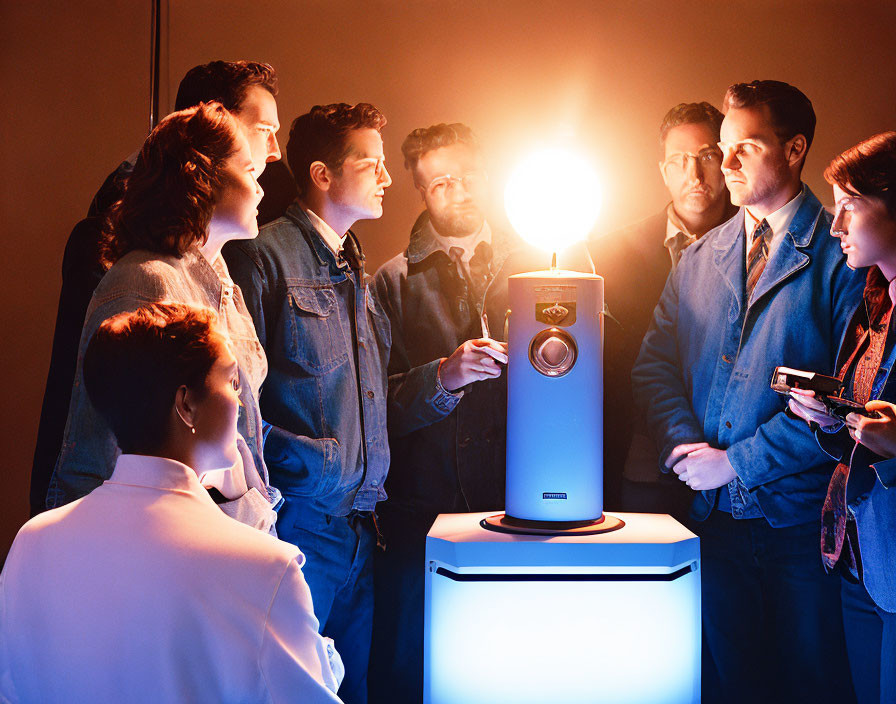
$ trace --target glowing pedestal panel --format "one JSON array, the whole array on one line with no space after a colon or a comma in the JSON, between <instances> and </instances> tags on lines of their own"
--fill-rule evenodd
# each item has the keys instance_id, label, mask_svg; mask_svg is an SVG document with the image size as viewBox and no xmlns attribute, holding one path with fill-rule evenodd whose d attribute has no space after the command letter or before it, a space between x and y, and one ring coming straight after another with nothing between
<instances>
[{"instance_id":1,"label":"glowing pedestal panel","mask_svg":"<svg viewBox=\"0 0 896 704\"><path fill-rule=\"evenodd\" d=\"M492 513L439 515L426 539L424 666L424 701L430 704L593 702L671 704L700 702L700 583L698 538L668 515L616 514L626 522L622 529L601 535L546 538L499 533L483 529L479 522Z\"/></svg>"}]
</instances>

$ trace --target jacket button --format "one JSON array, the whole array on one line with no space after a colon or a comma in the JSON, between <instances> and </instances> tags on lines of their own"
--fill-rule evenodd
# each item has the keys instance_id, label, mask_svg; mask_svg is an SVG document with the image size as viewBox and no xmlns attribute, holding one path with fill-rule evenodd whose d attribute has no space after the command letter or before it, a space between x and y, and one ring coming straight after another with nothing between
<instances>
[{"instance_id":1,"label":"jacket button","mask_svg":"<svg viewBox=\"0 0 896 704\"><path fill-rule=\"evenodd\" d=\"M732 361L731 357L726 354L727 355L722 355L722 359L724 362L729 364L733 362Z\"/></svg>"},{"instance_id":2,"label":"jacket button","mask_svg":"<svg viewBox=\"0 0 896 704\"><path fill-rule=\"evenodd\" d=\"M725 424L726 428L731 429L732 427L732 423L729 421L725 421L727 422Z\"/></svg>"},{"instance_id":3,"label":"jacket button","mask_svg":"<svg viewBox=\"0 0 896 704\"><path fill-rule=\"evenodd\" d=\"M366 392L366 396L371 399L373 399L375 395L375 393L371 390L367 390Z\"/></svg>"}]
</instances>

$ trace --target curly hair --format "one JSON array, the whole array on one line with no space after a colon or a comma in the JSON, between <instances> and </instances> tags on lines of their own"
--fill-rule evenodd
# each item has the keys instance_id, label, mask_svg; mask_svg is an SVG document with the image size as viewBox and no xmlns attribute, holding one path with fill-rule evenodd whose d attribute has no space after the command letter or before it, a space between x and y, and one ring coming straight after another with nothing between
<instances>
[{"instance_id":1,"label":"curly hair","mask_svg":"<svg viewBox=\"0 0 896 704\"><path fill-rule=\"evenodd\" d=\"M720 129L724 116L716 107L705 101L697 103L680 103L669 110L664 117L660 129L660 144L665 145L666 138L670 130L676 127L689 124L706 124L711 127L715 136L715 142L719 141Z\"/></svg>"},{"instance_id":2,"label":"curly hair","mask_svg":"<svg viewBox=\"0 0 896 704\"><path fill-rule=\"evenodd\" d=\"M316 105L307 113L296 118L292 123L286 148L288 164L294 175L299 196L306 194L311 184L309 168L314 161L321 161L338 174L344 161L350 154L348 143L349 134L355 130L368 128L381 131L387 122L385 116L370 103L359 103L355 105L337 103L326 105Z\"/></svg>"},{"instance_id":3,"label":"curly hair","mask_svg":"<svg viewBox=\"0 0 896 704\"><path fill-rule=\"evenodd\" d=\"M441 123L425 128L418 128L414 130L407 136L402 144L401 149L404 159L404 165L406 169L413 171L421 157L429 151L459 143L470 147L474 152L479 153L481 149L478 139L470 127L462 123Z\"/></svg>"},{"instance_id":4,"label":"curly hair","mask_svg":"<svg viewBox=\"0 0 896 704\"><path fill-rule=\"evenodd\" d=\"M276 97L278 93L278 79L274 68L266 63L250 61L219 61L196 66L188 71L180 82L175 102L175 112L195 106L203 102L220 102L224 107L232 112L240 112L248 90L254 86L262 87Z\"/></svg>"},{"instance_id":5,"label":"curly hair","mask_svg":"<svg viewBox=\"0 0 896 704\"><path fill-rule=\"evenodd\" d=\"M212 310L174 303L158 303L113 316L103 322L88 343L83 362L83 375L85 388L92 404L110 426L122 451L126 453L151 454L164 442L176 391L182 386L204 391L208 374L220 354L225 337L218 331L216 314Z\"/></svg>"},{"instance_id":6,"label":"curly hair","mask_svg":"<svg viewBox=\"0 0 896 704\"><path fill-rule=\"evenodd\" d=\"M896 131L887 131L866 139L835 157L825 171L824 176L828 183L839 186L843 191L855 196L870 196L880 198L885 204L890 215L896 219Z\"/></svg>"},{"instance_id":7,"label":"curly hair","mask_svg":"<svg viewBox=\"0 0 896 704\"><path fill-rule=\"evenodd\" d=\"M152 132L143 144L132 174L128 179L122 199L112 206L107 217L107 234L102 250L103 261L108 267L128 252L137 249L144 249L159 253L180 256L195 243L205 244L216 199L225 181L226 160L236 152L236 121L220 103L208 103L168 115Z\"/></svg>"}]
</instances>

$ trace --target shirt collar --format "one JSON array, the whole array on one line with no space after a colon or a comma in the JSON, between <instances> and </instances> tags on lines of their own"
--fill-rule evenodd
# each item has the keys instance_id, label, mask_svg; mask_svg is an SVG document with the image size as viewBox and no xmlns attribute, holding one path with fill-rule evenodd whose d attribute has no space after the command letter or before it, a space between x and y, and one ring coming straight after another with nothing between
<instances>
[{"instance_id":1,"label":"shirt collar","mask_svg":"<svg viewBox=\"0 0 896 704\"><path fill-rule=\"evenodd\" d=\"M346 235L340 237L329 225L309 208L304 208L305 213L307 214L314 228L334 255L338 255L345 241Z\"/></svg>"},{"instance_id":2,"label":"shirt collar","mask_svg":"<svg viewBox=\"0 0 896 704\"><path fill-rule=\"evenodd\" d=\"M805 197L805 185L796 196L780 208L764 218L768 224L771 232L771 241L779 241L789 226ZM748 207L745 207L745 230L749 239L748 246L752 243L752 235L760 220L753 216Z\"/></svg>"},{"instance_id":3,"label":"shirt collar","mask_svg":"<svg viewBox=\"0 0 896 704\"><path fill-rule=\"evenodd\" d=\"M667 206L666 211L667 219L666 234L664 242L664 246L668 247L672 240L676 238L679 233L683 234L687 239L689 244L697 240L697 236L690 232L678 216L674 209L672 201Z\"/></svg>"},{"instance_id":4,"label":"shirt collar","mask_svg":"<svg viewBox=\"0 0 896 704\"><path fill-rule=\"evenodd\" d=\"M105 483L151 488L163 491L172 491L192 494L214 504L207 492L200 483L195 471L183 463L163 457L128 454L121 454L118 459L111 477Z\"/></svg>"},{"instance_id":5,"label":"shirt collar","mask_svg":"<svg viewBox=\"0 0 896 704\"><path fill-rule=\"evenodd\" d=\"M469 262L479 244L483 242L491 244L492 237L490 228L486 220L475 234L462 237L450 237L440 235L432 225L431 220L427 220L424 226L425 234L433 239L434 249L440 249L447 253L451 248L456 247L462 250L462 261Z\"/></svg>"}]
</instances>

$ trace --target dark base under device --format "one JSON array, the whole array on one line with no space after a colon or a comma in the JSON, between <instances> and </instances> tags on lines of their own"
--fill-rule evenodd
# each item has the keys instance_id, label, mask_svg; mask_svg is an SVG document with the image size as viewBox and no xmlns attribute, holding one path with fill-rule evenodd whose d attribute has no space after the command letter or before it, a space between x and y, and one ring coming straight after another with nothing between
<instances>
[{"instance_id":1,"label":"dark base under device","mask_svg":"<svg viewBox=\"0 0 896 704\"><path fill-rule=\"evenodd\" d=\"M554 536L589 535L608 532L620 529L625 525L623 520L604 513L599 519L579 521L539 521L520 519L502 513L484 518L480 523L483 528L503 533L533 535Z\"/></svg>"}]
</instances>

